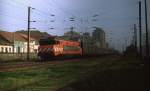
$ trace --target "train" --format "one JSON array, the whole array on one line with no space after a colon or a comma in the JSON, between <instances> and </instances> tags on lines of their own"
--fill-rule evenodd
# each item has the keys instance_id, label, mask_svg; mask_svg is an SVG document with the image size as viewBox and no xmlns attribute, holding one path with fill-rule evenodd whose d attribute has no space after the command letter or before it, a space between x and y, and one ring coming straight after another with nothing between
<instances>
[{"instance_id":1,"label":"train","mask_svg":"<svg viewBox=\"0 0 150 91\"><path fill-rule=\"evenodd\" d=\"M100 48L96 46L94 46L91 44L84 44L83 46L83 42L73 41L69 40L61 39L54 37L46 37L39 40L39 45L40 45L38 49L38 55L41 60L45 60L54 58L63 57L74 57L79 56L77 57L88 56L98 55L107 54L111 54L115 52L110 49L106 48Z\"/></svg>"},{"instance_id":2,"label":"train","mask_svg":"<svg viewBox=\"0 0 150 91\"><path fill-rule=\"evenodd\" d=\"M40 45L38 49L38 55L40 58L41 59L48 59L56 57L61 57L66 56L70 55L68 56L82 56L82 49L79 42L71 41L60 39L58 39L54 37L45 37L47 38L40 39L39 42Z\"/></svg>"}]
</instances>

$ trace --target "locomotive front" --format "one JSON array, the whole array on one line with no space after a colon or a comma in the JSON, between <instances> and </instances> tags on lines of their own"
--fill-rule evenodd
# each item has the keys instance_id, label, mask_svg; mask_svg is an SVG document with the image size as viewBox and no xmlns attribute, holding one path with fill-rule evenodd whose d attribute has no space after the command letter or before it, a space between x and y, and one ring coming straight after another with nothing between
<instances>
[{"instance_id":1,"label":"locomotive front","mask_svg":"<svg viewBox=\"0 0 150 91\"><path fill-rule=\"evenodd\" d=\"M40 39L39 42L40 45L38 49L38 56L42 59L47 59L54 56L55 55L54 50L54 46L55 44L56 46L57 42L54 38L42 38L44 39Z\"/></svg>"}]
</instances>

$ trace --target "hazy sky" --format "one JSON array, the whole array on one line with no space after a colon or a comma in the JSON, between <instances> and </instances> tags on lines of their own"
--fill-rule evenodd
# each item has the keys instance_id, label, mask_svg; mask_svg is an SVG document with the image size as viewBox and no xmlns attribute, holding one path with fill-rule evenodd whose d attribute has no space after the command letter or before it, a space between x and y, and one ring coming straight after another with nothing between
<instances>
[{"instance_id":1,"label":"hazy sky","mask_svg":"<svg viewBox=\"0 0 150 91\"><path fill-rule=\"evenodd\" d=\"M36 21L37 22L31 24L31 26L40 30L43 31L47 32L53 35L61 35L65 32L68 31L71 26L75 27L75 30L78 31L86 32L86 31L90 32L93 30L92 26L102 27L105 31L107 35L107 40L112 43L110 44L117 47L119 47L125 45L126 41L129 43L131 41L133 33L132 26L133 28L133 24L138 24L138 0L0 0L0 29L2 29L6 31L14 31L23 29L27 29L27 7L30 6L36 9L31 11L31 19ZM70 20L68 19L72 17L76 18L74 22L68 21ZM147 0L149 5L150 4L150 0ZM150 17L150 11L147 16ZM96 14L96 15L99 15L95 17L92 17ZM97 19L97 21L93 21L93 19ZM56 22L51 22L49 21L53 20ZM51 14L53 14L56 16L51 16ZM52 27L55 29L50 29ZM145 0L140 0L143 1Z\"/></svg>"}]
</instances>

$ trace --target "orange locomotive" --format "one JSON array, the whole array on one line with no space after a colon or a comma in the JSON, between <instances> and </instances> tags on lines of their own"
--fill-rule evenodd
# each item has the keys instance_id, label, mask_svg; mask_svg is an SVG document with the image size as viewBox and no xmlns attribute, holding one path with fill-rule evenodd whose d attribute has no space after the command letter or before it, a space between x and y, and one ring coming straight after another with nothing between
<instances>
[{"instance_id":1,"label":"orange locomotive","mask_svg":"<svg viewBox=\"0 0 150 91\"><path fill-rule=\"evenodd\" d=\"M80 47L80 43L78 42L69 41L60 39L56 39L55 37L46 37L48 38L40 39L39 44L40 42L40 45L38 51L38 56L42 59L49 59L53 57L65 56L70 55L82 55L82 48Z\"/></svg>"}]
</instances>

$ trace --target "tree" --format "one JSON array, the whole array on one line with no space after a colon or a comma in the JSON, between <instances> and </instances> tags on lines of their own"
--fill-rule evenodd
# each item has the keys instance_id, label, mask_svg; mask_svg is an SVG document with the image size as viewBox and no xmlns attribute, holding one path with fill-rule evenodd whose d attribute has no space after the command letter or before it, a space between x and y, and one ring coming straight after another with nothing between
<instances>
[{"instance_id":1,"label":"tree","mask_svg":"<svg viewBox=\"0 0 150 91\"><path fill-rule=\"evenodd\" d=\"M65 33L64 33L63 37L66 39L76 41L78 41L80 37L80 33L75 31L69 31Z\"/></svg>"}]
</instances>

